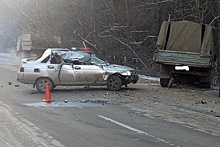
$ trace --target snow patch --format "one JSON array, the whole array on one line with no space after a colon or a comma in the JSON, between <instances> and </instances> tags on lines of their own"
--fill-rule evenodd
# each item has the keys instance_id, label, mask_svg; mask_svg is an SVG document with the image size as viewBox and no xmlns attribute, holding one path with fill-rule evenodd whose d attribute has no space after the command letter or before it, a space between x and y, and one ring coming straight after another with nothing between
<instances>
[{"instance_id":1,"label":"snow patch","mask_svg":"<svg viewBox=\"0 0 220 147\"><path fill-rule=\"evenodd\" d=\"M147 76L143 75L139 75L139 77L140 79L154 81L159 82L160 80L160 78L156 77Z\"/></svg>"}]
</instances>

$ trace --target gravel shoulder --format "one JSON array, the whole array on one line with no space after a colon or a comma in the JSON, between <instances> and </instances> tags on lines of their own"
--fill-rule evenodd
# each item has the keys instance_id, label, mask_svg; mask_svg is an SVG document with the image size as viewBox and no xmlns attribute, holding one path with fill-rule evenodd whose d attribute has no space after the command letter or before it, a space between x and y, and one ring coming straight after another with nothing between
<instances>
[{"instance_id":1,"label":"gravel shoulder","mask_svg":"<svg viewBox=\"0 0 220 147\"><path fill-rule=\"evenodd\" d=\"M122 93L131 98L126 100L130 102L126 106L130 107L131 109L143 114L143 116L153 117L154 118L163 119L167 121L176 123L207 133L218 136L220 135L220 99L218 96L218 90L212 89L203 89L186 85L180 85L176 87L168 88L164 88L160 87L159 83L141 79L136 85L132 85L132 90L127 90Z\"/></svg>"}]
</instances>

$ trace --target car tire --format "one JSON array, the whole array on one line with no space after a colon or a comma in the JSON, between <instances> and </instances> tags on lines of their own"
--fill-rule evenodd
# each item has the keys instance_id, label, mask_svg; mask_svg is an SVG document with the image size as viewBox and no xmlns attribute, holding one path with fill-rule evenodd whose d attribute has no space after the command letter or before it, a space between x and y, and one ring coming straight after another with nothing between
<instances>
[{"instance_id":1,"label":"car tire","mask_svg":"<svg viewBox=\"0 0 220 147\"><path fill-rule=\"evenodd\" d=\"M161 87L168 87L168 86L170 79L171 78L160 78L160 83Z\"/></svg>"},{"instance_id":2,"label":"car tire","mask_svg":"<svg viewBox=\"0 0 220 147\"><path fill-rule=\"evenodd\" d=\"M107 82L107 88L112 91L117 91L121 89L122 85L122 80L119 76L115 75L111 75L113 76L110 76Z\"/></svg>"},{"instance_id":3,"label":"car tire","mask_svg":"<svg viewBox=\"0 0 220 147\"><path fill-rule=\"evenodd\" d=\"M44 93L46 88L46 85L48 82L49 86L50 90L51 90L55 87L53 83L50 79L46 78L39 78L36 82L36 88L40 93Z\"/></svg>"}]
</instances>

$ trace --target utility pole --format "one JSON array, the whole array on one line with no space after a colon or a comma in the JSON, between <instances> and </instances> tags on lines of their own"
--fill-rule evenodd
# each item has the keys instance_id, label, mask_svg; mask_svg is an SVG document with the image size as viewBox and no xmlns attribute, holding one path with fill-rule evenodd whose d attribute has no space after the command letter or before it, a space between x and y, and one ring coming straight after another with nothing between
<instances>
[{"instance_id":1,"label":"utility pole","mask_svg":"<svg viewBox=\"0 0 220 147\"><path fill-rule=\"evenodd\" d=\"M214 7L213 6L214 17L215 17L211 23L213 23L213 25L211 25L215 28L214 35L214 50L216 51L217 59L217 68L218 82L219 96L220 98L220 56L219 41L219 30L218 32L219 24L219 18L220 18L219 14L220 14L218 6L219 6L218 1L219 0L212 0L212 4Z\"/></svg>"}]
</instances>

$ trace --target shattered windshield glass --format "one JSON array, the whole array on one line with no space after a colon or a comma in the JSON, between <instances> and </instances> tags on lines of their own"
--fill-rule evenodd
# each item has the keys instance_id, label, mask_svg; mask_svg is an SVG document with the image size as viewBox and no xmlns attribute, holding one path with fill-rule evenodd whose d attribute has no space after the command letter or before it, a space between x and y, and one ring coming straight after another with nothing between
<instances>
[{"instance_id":1,"label":"shattered windshield glass","mask_svg":"<svg viewBox=\"0 0 220 147\"><path fill-rule=\"evenodd\" d=\"M88 61L89 60L88 57L87 57L84 55L80 54L76 52L65 52L67 53L59 54L63 57L61 58L68 59L78 59L85 62L87 60Z\"/></svg>"},{"instance_id":2,"label":"shattered windshield glass","mask_svg":"<svg viewBox=\"0 0 220 147\"><path fill-rule=\"evenodd\" d=\"M77 59L81 62L89 62L96 65L105 64L106 64L106 62L102 60L95 56L95 54L91 53L82 52L78 52L70 51L72 52L68 52L61 54L59 55L61 55L63 59L71 59L69 60L73 59Z\"/></svg>"}]
</instances>

